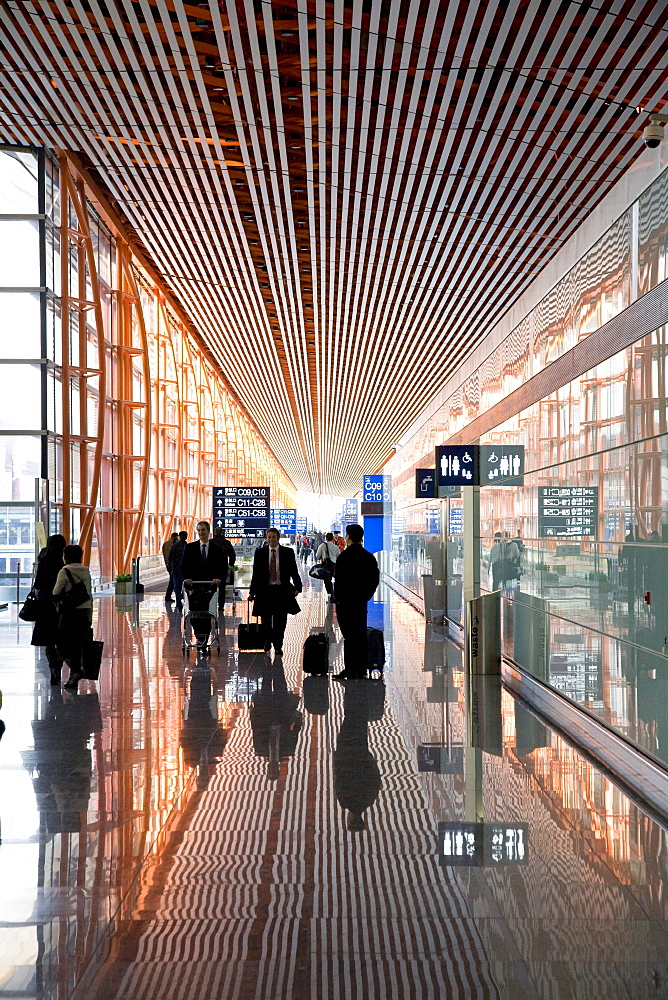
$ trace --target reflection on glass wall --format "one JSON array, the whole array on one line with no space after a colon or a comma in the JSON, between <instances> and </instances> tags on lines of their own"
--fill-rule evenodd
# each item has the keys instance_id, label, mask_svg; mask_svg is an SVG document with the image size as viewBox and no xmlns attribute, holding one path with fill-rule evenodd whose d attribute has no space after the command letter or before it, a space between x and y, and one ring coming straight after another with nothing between
<instances>
[{"instance_id":1,"label":"reflection on glass wall","mask_svg":"<svg viewBox=\"0 0 668 1000\"><path fill-rule=\"evenodd\" d=\"M668 761L668 568L668 326L663 326L481 436L480 445L524 445L526 471L523 486L481 488L481 590L501 590L504 596L504 640L506 653L523 667L593 712L657 757ZM668 170L529 314L468 380L432 415L392 461L394 513L393 549L385 565L390 575L423 599L427 619L462 622L462 500L422 501L414 499L414 468L433 464L433 449L628 305L666 279L668 239ZM632 267L636 237L637 271Z\"/></svg>"}]
</instances>

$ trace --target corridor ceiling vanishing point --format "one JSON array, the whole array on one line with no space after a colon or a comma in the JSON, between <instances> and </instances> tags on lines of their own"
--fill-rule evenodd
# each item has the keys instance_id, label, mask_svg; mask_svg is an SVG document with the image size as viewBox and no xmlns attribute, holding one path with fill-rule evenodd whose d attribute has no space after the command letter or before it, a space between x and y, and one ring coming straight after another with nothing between
<instances>
[{"instance_id":1,"label":"corridor ceiling vanishing point","mask_svg":"<svg viewBox=\"0 0 668 1000\"><path fill-rule=\"evenodd\" d=\"M351 496L360 489L360 474L377 471L404 430L643 149L641 131L649 119L635 108L663 111L668 91L668 8L664 0L581 3L570 0L384 0L263 2L259 0L0 0L0 142L55 146L76 152L134 232L214 353L224 373L298 488Z\"/></svg>"}]
</instances>

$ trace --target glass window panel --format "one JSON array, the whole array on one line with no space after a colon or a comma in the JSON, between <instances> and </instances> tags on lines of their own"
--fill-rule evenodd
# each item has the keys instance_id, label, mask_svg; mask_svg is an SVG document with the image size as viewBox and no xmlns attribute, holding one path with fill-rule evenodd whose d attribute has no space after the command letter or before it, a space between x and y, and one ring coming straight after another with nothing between
<instances>
[{"instance_id":1,"label":"glass window panel","mask_svg":"<svg viewBox=\"0 0 668 1000\"><path fill-rule=\"evenodd\" d=\"M26 429L42 429L41 395L41 365L0 364L0 383L2 387L0 394L0 430Z\"/></svg>"},{"instance_id":2,"label":"glass window panel","mask_svg":"<svg viewBox=\"0 0 668 1000\"><path fill-rule=\"evenodd\" d=\"M38 222L28 220L16 221L0 220L0 287L38 287L40 283L39 238Z\"/></svg>"},{"instance_id":3,"label":"glass window panel","mask_svg":"<svg viewBox=\"0 0 668 1000\"><path fill-rule=\"evenodd\" d=\"M35 489L35 478L40 476L41 468L41 442L38 436L26 436L0 435L0 500L21 500L34 501Z\"/></svg>"},{"instance_id":4,"label":"glass window panel","mask_svg":"<svg viewBox=\"0 0 668 1000\"><path fill-rule=\"evenodd\" d=\"M40 313L40 295L33 293L6 293L0 293L0 358L41 358Z\"/></svg>"},{"instance_id":5,"label":"glass window panel","mask_svg":"<svg viewBox=\"0 0 668 1000\"><path fill-rule=\"evenodd\" d=\"M36 157L33 153L2 150L0 154L0 214L35 214L39 213L38 194L38 166Z\"/></svg>"}]
</instances>

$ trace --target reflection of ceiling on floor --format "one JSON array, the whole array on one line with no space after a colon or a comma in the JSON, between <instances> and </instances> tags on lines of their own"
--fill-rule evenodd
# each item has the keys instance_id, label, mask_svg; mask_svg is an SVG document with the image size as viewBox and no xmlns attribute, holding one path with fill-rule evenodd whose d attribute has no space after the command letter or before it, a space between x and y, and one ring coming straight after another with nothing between
<instances>
[{"instance_id":1,"label":"reflection of ceiling on floor","mask_svg":"<svg viewBox=\"0 0 668 1000\"><path fill-rule=\"evenodd\" d=\"M284 4L219 0L188 4L178 0L9 0L0 10L0 140L54 145L82 152L181 299L297 487L345 495L360 488L360 473L376 471L403 430L639 153L643 124L635 106L661 110L667 91L665 2L618 1L598 6L576 2L363 0L347 4L292 0Z\"/></svg>"}]
</instances>

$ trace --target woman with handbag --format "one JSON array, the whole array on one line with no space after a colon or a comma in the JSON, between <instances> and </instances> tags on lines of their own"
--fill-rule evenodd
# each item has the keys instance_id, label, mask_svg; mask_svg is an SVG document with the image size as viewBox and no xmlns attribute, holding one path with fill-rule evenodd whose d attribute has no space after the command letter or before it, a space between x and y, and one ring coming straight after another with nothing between
<instances>
[{"instance_id":1,"label":"woman with handbag","mask_svg":"<svg viewBox=\"0 0 668 1000\"><path fill-rule=\"evenodd\" d=\"M36 611L37 615L33 629L31 644L35 646L44 646L49 666L52 686L60 684L63 659L57 650L56 637L58 622L58 615L53 595L56 580L63 564L63 553L67 541L60 533L48 537L46 546L39 554L33 589L37 597Z\"/></svg>"},{"instance_id":2,"label":"woman with handbag","mask_svg":"<svg viewBox=\"0 0 668 1000\"><path fill-rule=\"evenodd\" d=\"M67 545L63 552L63 561L65 565L60 569L53 591L53 595L59 607L59 618L57 632L57 649L70 668L70 678L64 686L71 690L77 690L79 681L84 677L81 658L83 640L92 638L92 611L93 607L91 594L92 586L89 568L82 564L83 550L79 545Z\"/></svg>"}]
</instances>

